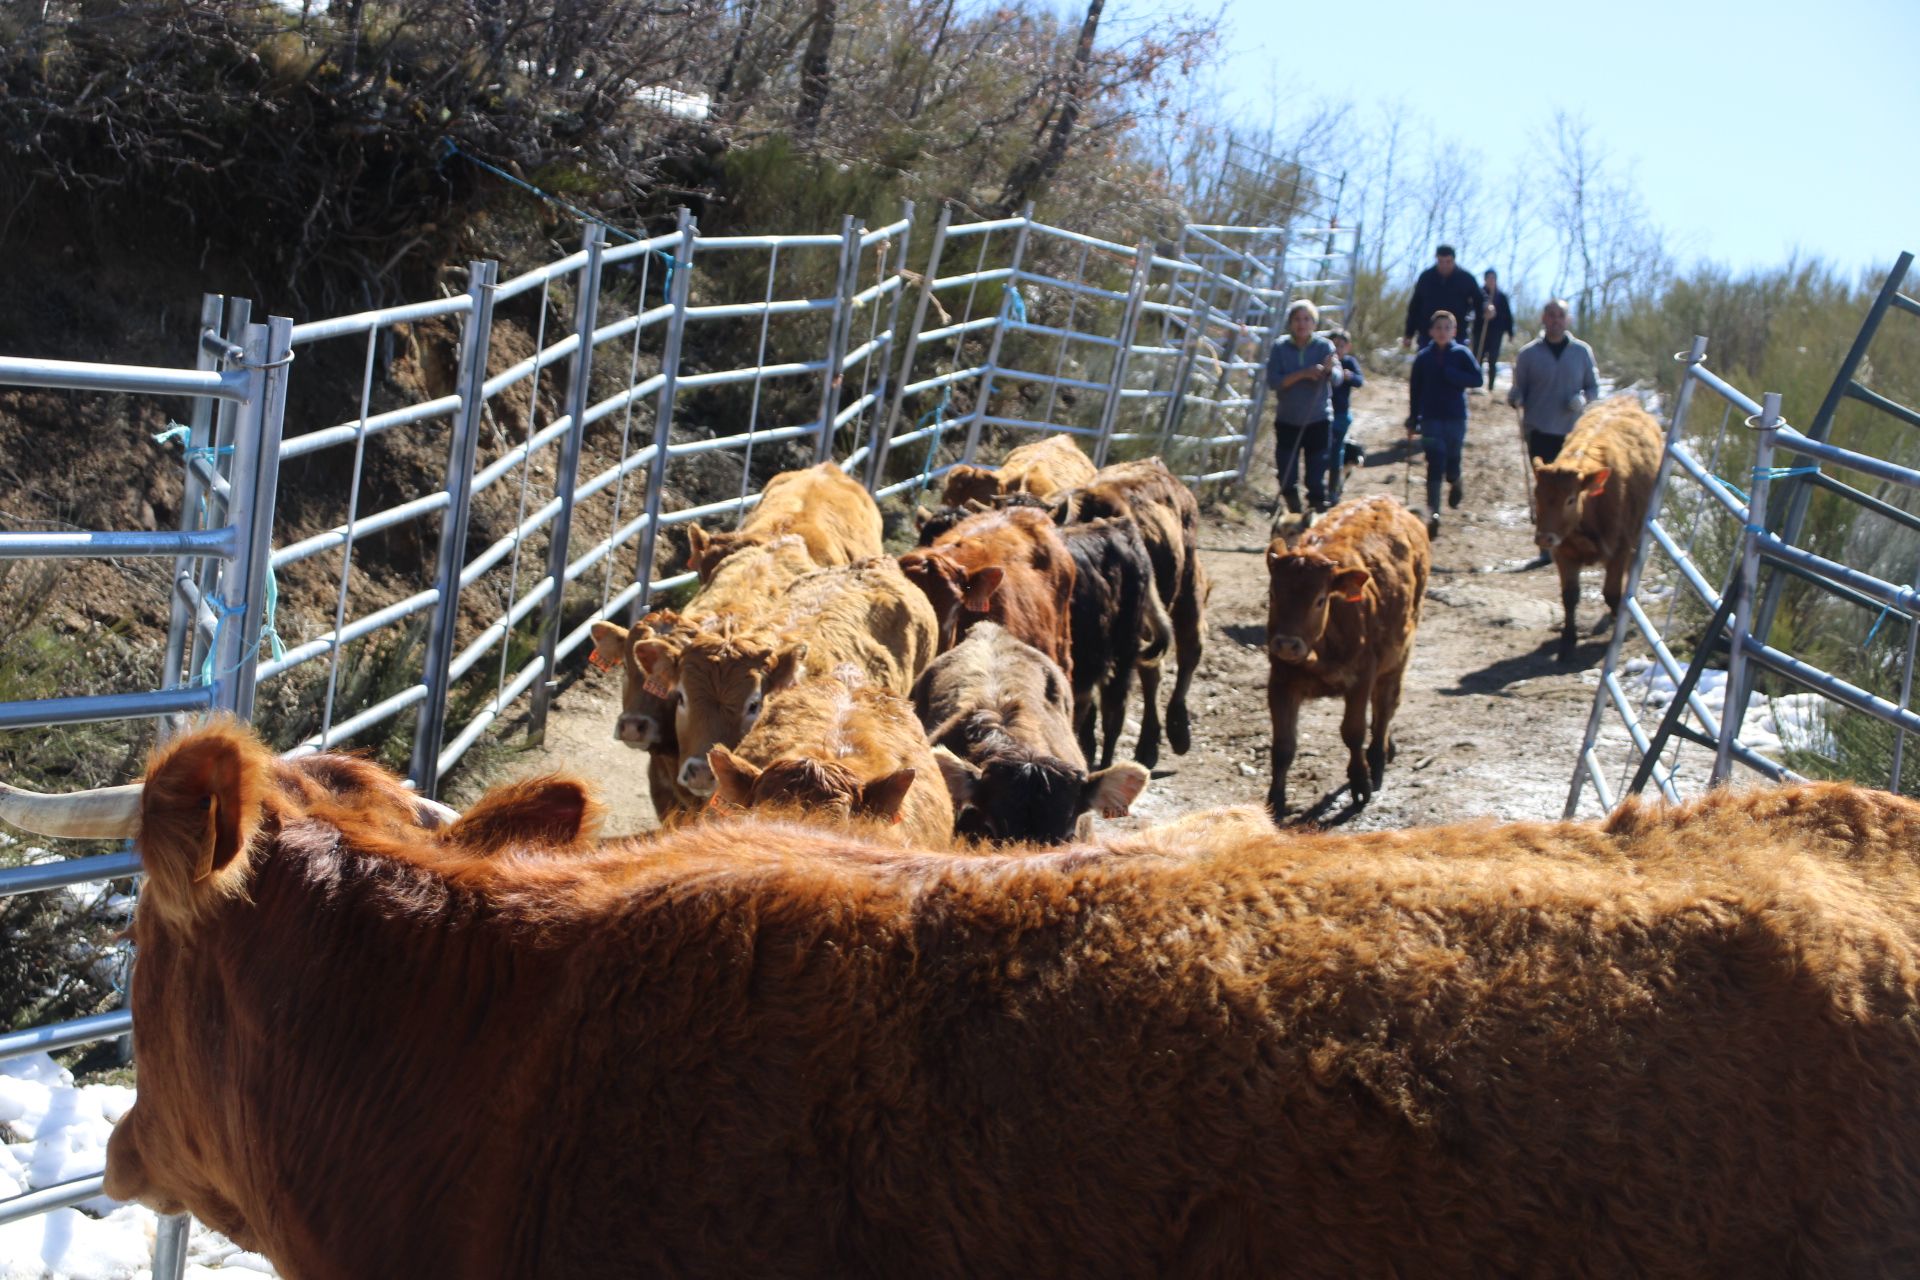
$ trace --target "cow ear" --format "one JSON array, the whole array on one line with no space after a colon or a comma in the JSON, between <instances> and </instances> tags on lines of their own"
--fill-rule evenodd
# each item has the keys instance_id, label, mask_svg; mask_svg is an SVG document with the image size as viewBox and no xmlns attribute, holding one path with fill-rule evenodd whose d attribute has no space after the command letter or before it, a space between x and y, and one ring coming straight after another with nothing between
<instances>
[{"instance_id":1,"label":"cow ear","mask_svg":"<svg viewBox=\"0 0 1920 1280\"><path fill-rule=\"evenodd\" d=\"M155 754L142 788L140 850L149 881L149 894L162 915L179 925L188 925L220 900L244 893L248 867L247 854L261 828L273 785L273 756L251 733L236 724L221 724L174 740Z\"/></svg>"},{"instance_id":2,"label":"cow ear","mask_svg":"<svg viewBox=\"0 0 1920 1280\"><path fill-rule=\"evenodd\" d=\"M743 808L750 806L753 788L762 771L723 746L715 746L709 750L707 759L715 779L715 800Z\"/></svg>"},{"instance_id":3,"label":"cow ear","mask_svg":"<svg viewBox=\"0 0 1920 1280\"><path fill-rule=\"evenodd\" d=\"M888 821L897 825L902 819L902 809L916 776L915 769L906 768L864 784L854 807L856 813Z\"/></svg>"},{"instance_id":4,"label":"cow ear","mask_svg":"<svg viewBox=\"0 0 1920 1280\"><path fill-rule=\"evenodd\" d=\"M678 683L678 664L679 654L677 648L664 640L648 639L632 645L632 654L643 675L645 691L663 699L671 695Z\"/></svg>"},{"instance_id":5,"label":"cow ear","mask_svg":"<svg viewBox=\"0 0 1920 1280\"><path fill-rule=\"evenodd\" d=\"M974 764L960 758L945 747L934 747L933 753L956 809L973 802L981 772Z\"/></svg>"},{"instance_id":6,"label":"cow ear","mask_svg":"<svg viewBox=\"0 0 1920 1280\"><path fill-rule=\"evenodd\" d=\"M1127 762L1090 774L1083 792L1084 806L1109 819L1127 816L1131 805L1145 787L1150 776L1146 767L1134 762Z\"/></svg>"},{"instance_id":7,"label":"cow ear","mask_svg":"<svg viewBox=\"0 0 1920 1280\"><path fill-rule=\"evenodd\" d=\"M1355 568L1339 571L1333 577L1331 583L1331 593L1344 601L1355 602L1363 599L1370 575L1366 569Z\"/></svg>"},{"instance_id":8,"label":"cow ear","mask_svg":"<svg viewBox=\"0 0 1920 1280\"><path fill-rule=\"evenodd\" d=\"M1074 523L1077 517L1080 498L1079 490L1069 490L1050 499L1048 503L1048 509L1056 525L1065 526Z\"/></svg>"},{"instance_id":9,"label":"cow ear","mask_svg":"<svg viewBox=\"0 0 1920 1280\"><path fill-rule=\"evenodd\" d=\"M1610 469L1604 467L1596 469L1584 478L1586 482L1585 496L1591 497L1600 495L1603 491L1606 483L1610 477Z\"/></svg>"},{"instance_id":10,"label":"cow ear","mask_svg":"<svg viewBox=\"0 0 1920 1280\"><path fill-rule=\"evenodd\" d=\"M605 812L585 782L564 776L546 776L492 788L445 833L445 841L483 854L521 846L534 846L538 849L574 849L592 843Z\"/></svg>"},{"instance_id":11,"label":"cow ear","mask_svg":"<svg viewBox=\"0 0 1920 1280\"><path fill-rule=\"evenodd\" d=\"M987 566L969 573L964 598L964 606L969 612L984 613L989 610L993 596L1001 586L1005 573L999 566Z\"/></svg>"},{"instance_id":12,"label":"cow ear","mask_svg":"<svg viewBox=\"0 0 1920 1280\"><path fill-rule=\"evenodd\" d=\"M707 549L709 538L698 524L688 524L687 529L688 546L689 548L686 568L697 570L701 559Z\"/></svg>"},{"instance_id":13,"label":"cow ear","mask_svg":"<svg viewBox=\"0 0 1920 1280\"><path fill-rule=\"evenodd\" d=\"M809 650L808 643L800 642L784 647L773 657L771 666L762 686L763 696L768 696L777 691L798 683L805 675L805 663Z\"/></svg>"},{"instance_id":14,"label":"cow ear","mask_svg":"<svg viewBox=\"0 0 1920 1280\"><path fill-rule=\"evenodd\" d=\"M591 633L594 644L591 660L594 665L606 670L617 670L623 668L630 633L616 624L604 621L597 621L592 624Z\"/></svg>"}]
</instances>

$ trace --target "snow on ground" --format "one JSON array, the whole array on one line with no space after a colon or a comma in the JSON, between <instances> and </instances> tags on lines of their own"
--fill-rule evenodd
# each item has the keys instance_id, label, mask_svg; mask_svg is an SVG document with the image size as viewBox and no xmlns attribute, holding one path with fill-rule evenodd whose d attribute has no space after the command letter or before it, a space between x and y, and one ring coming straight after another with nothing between
<instances>
[{"instance_id":1,"label":"snow on ground","mask_svg":"<svg viewBox=\"0 0 1920 1280\"><path fill-rule=\"evenodd\" d=\"M0 1063L0 1199L101 1172L111 1128L133 1103L134 1089L109 1083L76 1087L71 1073L42 1053ZM147 1280L158 1218L149 1209L96 1197L83 1205L0 1226L0 1280ZM268 1262L198 1225L191 1236L188 1280L238 1280L275 1274Z\"/></svg>"},{"instance_id":2,"label":"snow on ground","mask_svg":"<svg viewBox=\"0 0 1920 1280\"><path fill-rule=\"evenodd\" d=\"M1740 741L1749 748L1776 761L1787 750L1811 751L1831 759L1836 755L1833 740L1824 717L1825 698L1810 692L1773 697L1760 692L1752 695L1740 732ZM1643 705L1643 727L1651 732L1677 692L1677 685L1670 675L1650 658L1625 660L1619 670L1620 683L1632 702ZM1710 669L1702 672L1695 691L1700 702L1718 722L1725 710L1727 674L1724 670Z\"/></svg>"}]
</instances>

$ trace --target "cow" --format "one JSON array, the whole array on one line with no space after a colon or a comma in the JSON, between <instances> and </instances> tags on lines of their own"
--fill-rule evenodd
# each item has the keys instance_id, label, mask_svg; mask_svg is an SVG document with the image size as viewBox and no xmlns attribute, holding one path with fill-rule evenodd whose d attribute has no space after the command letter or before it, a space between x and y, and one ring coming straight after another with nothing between
<instances>
[{"instance_id":1,"label":"cow","mask_svg":"<svg viewBox=\"0 0 1920 1280\"><path fill-rule=\"evenodd\" d=\"M698 809L702 798L678 784L680 755L674 727L673 690L661 685L649 686L632 650L643 640L662 639L678 645L721 616L750 617L763 610L788 584L817 569L803 540L795 535L784 535L764 544L740 548L716 566L713 576L680 611L656 610L643 617L631 631L606 620L591 626L595 665L622 672L622 708L614 726L614 739L649 754L647 777L650 798L657 818L666 823Z\"/></svg>"},{"instance_id":2,"label":"cow","mask_svg":"<svg viewBox=\"0 0 1920 1280\"><path fill-rule=\"evenodd\" d=\"M772 809L802 821L844 825L852 821L872 824L871 838L924 850L945 848L953 836L954 812L944 777L913 706L903 698L868 685L859 670L844 668L832 675L808 679L767 698L760 717L735 750L716 745L709 753L717 805L740 809Z\"/></svg>"},{"instance_id":3,"label":"cow","mask_svg":"<svg viewBox=\"0 0 1920 1280\"><path fill-rule=\"evenodd\" d=\"M677 783L701 798L712 796L715 782L707 753L715 746L735 747L758 718L766 697L817 672L829 672L844 662L854 666L879 688L904 696L936 653L937 622L924 593L910 584L892 560L883 556L832 569L818 570L793 582L768 611L745 622L726 616L680 644L657 637L633 646L634 658L650 685L674 691L676 737L680 750Z\"/></svg>"},{"instance_id":4,"label":"cow","mask_svg":"<svg viewBox=\"0 0 1920 1280\"><path fill-rule=\"evenodd\" d=\"M1391 497L1378 496L1339 503L1293 544L1276 538L1265 553L1270 587L1267 640L1270 668L1268 697L1272 728L1272 778L1266 804L1276 819L1285 812L1287 775L1297 750L1299 708L1304 699L1338 697L1346 703L1340 732L1349 752L1348 781L1353 801L1364 804L1381 783L1392 750L1391 727L1420 616L1431 558L1429 539L1421 521Z\"/></svg>"},{"instance_id":5,"label":"cow","mask_svg":"<svg viewBox=\"0 0 1920 1280\"><path fill-rule=\"evenodd\" d=\"M959 645L937 658L913 688L913 704L928 734L952 796L957 834L977 840L1057 843L1090 832L1092 810L1110 818L1125 816L1149 778L1146 768L1127 762L1091 774L1074 732L1072 692L1066 676L1046 655L992 622L975 625Z\"/></svg>"},{"instance_id":6,"label":"cow","mask_svg":"<svg viewBox=\"0 0 1920 1280\"><path fill-rule=\"evenodd\" d=\"M808 469L782 473L769 480L762 491L760 503L736 531L710 534L696 525L688 525L689 553L687 567L697 571L703 584L726 558L742 547L762 544L787 533L801 537L816 567L840 566L882 554L882 517L870 493L830 461Z\"/></svg>"},{"instance_id":7,"label":"cow","mask_svg":"<svg viewBox=\"0 0 1920 1280\"><path fill-rule=\"evenodd\" d=\"M1564 618L1558 654L1562 661L1572 658L1577 642L1576 618L1581 568L1598 563L1604 565L1603 596L1610 616L1617 614L1651 497L1664 446L1662 429L1632 396L1621 395L1594 404L1583 413L1552 464L1533 458L1536 544L1553 559L1559 574Z\"/></svg>"},{"instance_id":8,"label":"cow","mask_svg":"<svg viewBox=\"0 0 1920 1280\"><path fill-rule=\"evenodd\" d=\"M1023 507L985 512L967 519L940 536L931 547L917 548L900 557L901 571L927 596L938 620L940 651L951 649L978 621L991 620L1037 648L1071 674L1070 612L1076 573L1074 561L1057 527L1044 512Z\"/></svg>"},{"instance_id":9,"label":"cow","mask_svg":"<svg viewBox=\"0 0 1920 1280\"><path fill-rule=\"evenodd\" d=\"M996 470L957 463L947 474L942 501L949 505L963 505L970 501L990 502L1002 494L1027 493L1041 500L1088 483L1096 475L1094 466L1069 433L1061 433L1012 449Z\"/></svg>"},{"instance_id":10,"label":"cow","mask_svg":"<svg viewBox=\"0 0 1920 1280\"><path fill-rule=\"evenodd\" d=\"M1174 625L1175 679L1167 701L1165 727L1167 742L1176 754L1185 754L1190 746L1190 719L1186 697L1201 657L1204 639L1204 606L1210 590L1198 556L1198 504L1191 491L1157 457L1103 467L1079 494L1074 505L1074 519L1089 521L1128 515L1138 526L1152 562L1156 589ZM1150 768L1158 762L1162 727L1158 700L1162 672L1159 663L1146 663L1139 668L1144 706L1134 759Z\"/></svg>"},{"instance_id":11,"label":"cow","mask_svg":"<svg viewBox=\"0 0 1920 1280\"><path fill-rule=\"evenodd\" d=\"M190 1211L297 1280L444 1275L483 1280L629 1275L1201 1276L1885 1276L1910 1274L1920 1247L1920 803L1833 782L1715 793L1672 809L1632 803L1603 823L1487 823L1388 833L1280 832L1241 809L1051 852L915 853L840 832L740 817L594 848L579 785L560 778L493 791L449 828L411 823L405 787L364 762L324 755L286 762L238 729L213 727L173 738L117 797L0 798L0 816L41 834L136 839L147 875L132 925L140 1088L108 1143L104 1192L166 1212Z\"/></svg>"}]
</instances>

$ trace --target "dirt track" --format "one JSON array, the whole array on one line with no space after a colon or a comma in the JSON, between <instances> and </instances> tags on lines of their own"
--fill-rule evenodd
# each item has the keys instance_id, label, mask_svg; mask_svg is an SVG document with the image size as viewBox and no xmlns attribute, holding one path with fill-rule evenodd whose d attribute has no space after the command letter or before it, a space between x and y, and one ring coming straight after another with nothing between
<instances>
[{"instance_id":1,"label":"dirt track","mask_svg":"<svg viewBox=\"0 0 1920 1280\"><path fill-rule=\"evenodd\" d=\"M1580 674L1601 660L1605 639L1590 632L1601 616L1597 572L1589 572L1582 604L1583 640L1571 664L1555 660L1558 585L1551 568L1517 571L1534 553L1515 417L1504 403L1474 392L1464 472L1466 503L1445 516L1417 645L1396 726L1399 752L1373 802L1356 809L1346 792L1339 701L1310 702L1302 712L1300 752L1290 782L1291 818L1370 829L1415 826L1475 817L1558 818L1593 688ZM1155 822L1195 810L1263 801L1268 781L1267 662L1263 650L1267 589L1263 558L1275 489L1270 448L1264 441L1249 490L1207 512L1202 529L1203 561L1213 582L1206 652L1191 694L1195 740L1188 756L1166 756L1129 822ZM610 740L618 702L618 677L590 671L556 700L544 748L516 755L499 778L565 768L593 779L612 810L607 832L620 835L652 828L644 778L645 757ZM1355 394L1353 437L1368 450L1368 464L1349 480L1347 495L1405 494L1404 383L1385 378ZM1420 504L1421 468L1413 455L1414 502Z\"/></svg>"}]
</instances>

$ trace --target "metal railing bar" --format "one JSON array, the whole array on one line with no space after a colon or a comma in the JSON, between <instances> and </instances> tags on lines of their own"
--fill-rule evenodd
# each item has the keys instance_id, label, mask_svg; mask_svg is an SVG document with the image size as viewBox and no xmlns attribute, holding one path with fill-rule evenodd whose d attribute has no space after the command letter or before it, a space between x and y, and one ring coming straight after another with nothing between
<instances>
[{"instance_id":1,"label":"metal railing bar","mask_svg":"<svg viewBox=\"0 0 1920 1280\"><path fill-rule=\"evenodd\" d=\"M1686 375L1703 384L1750 415L1759 415L1762 411L1761 406L1713 372L1703 363L1694 363L1687 366Z\"/></svg>"},{"instance_id":2,"label":"metal railing bar","mask_svg":"<svg viewBox=\"0 0 1920 1280\"><path fill-rule=\"evenodd\" d=\"M68 1208L104 1195L104 1172L27 1192L0 1202L0 1226L63 1208Z\"/></svg>"},{"instance_id":3,"label":"metal railing bar","mask_svg":"<svg viewBox=\"0 0 1920 1280\"><path fill-rule=\"evenodd\" d=\"M1055 288L1072 293L1125 303L1129 299L1125 290L1117 291L1075 281L1070 281L1021 269L1013 273L1017 281Z\"/></svg>"},{"instance_id":4,"label":"metal railing bar","mask_svg":"<svg viewBox=\"0 0 1920 1280\"><path fill-rule=\"evenodd\" d=\"M524 596L515 602L504 615L486 628L463 649L450 665L450 679L457 680L466 675L489 651L530 613L547 599L553 589L552 579L544 577Z\"/></svg>"},{"instance_id":5,"label":"metal railing bar","mask_svg":"<svg viewBox=\"0 0 1920 1280\"><path fill-rule=\"evenodd\" d=\"M548 284L561 277L574 273L587 262L588 256L584 248L547 265L533 269L500 284L495 292L495 306L538 286Z\"/></svg>"},{"instance_id":6,"label":"metal railing bar","mask_svg":"<svg viewBox=\"0 0 1920 1280\"><path fill-rule=\"evenodd\" d=\"M712 515L744 511L758 505L764 495L756 491L743 497L732 498L662 514L660 520L662 527L666 527L696 521ZM656 591L665 589L665 584L655 584Z\"/></svg>"},{"instance_id":7,"label":"metal railing bar","mask_svg":"<svg viewBox=\"0 0 1920 1280\"><path fill-rule=\"evenodd\" d=\"M904 277L893 275L853 295L852 302L855 307L865 307L882 298L903 288L905 284Z\"/></svg>"},{"instance_id":8,"label":"metal railing bar","mask_svg":"<svg viewBox=\"0 0 1920 1280\"><path fill-rule=\"evenodd\" d=\"M132 1027L132 1014L126 1008L76 1019L0 1034L0 1061L40 1052L50 1053L83 1044L128 1034Z\"/></svg>"},{"instance_id":9,"label":"metal railing bar","mask_svg":"<svg viewBox=\"0 0 1920 1280\"><path fill-rule=\"evenodd\" d=\"M1920 472L1912 469L1826 443L1814 441L1791 428L1781 426L1776 441L1777 446L1808 457L1908 487L1920 487Z\"/></svg>"},{"instance_id":10,"label":"metal railing bar","mask_svg":"<svg viewBox=\"0 0 1920 1280\"><path fill-rule=\"evenodd\" d=\"M237 403L245 400L252 373L244 369L225 372L69 361L20 357L0 357L0 385L146 394L201 396Z\"/></svg>"},{"instance_id":11,"label":"metal railing bar","mask_svg":"<svg viewBox=\"0 0 1920 1280\"><path fill-rule=\"evenodd\" d=\"M860 237L860 248L865 249L880 241L889 239L912 227L912 218L901 218L888 225L868 231Z\"/></svg>"},{"instance_id":12,"label":"metal railing bar","mask_svg":"<svg viewBox=\"0 0 1920 1280\"><path fill-rule=\"evenodd\" d=\"M120 853L65 859L0 869L0 897L44 891L84 883L124 878L140 873L141 865L137 853Z\"/></svg>"},{"instance_id":13,"label":"metal railing bar","mask_svg":"<svg viewBox=\"0 0 1920 1280\"><path fill-rule=\"evenodd\" d=\"M671 444L668 450L670 458L674 458L744 448L750 443L757 444L777 442L817 434L818 424L759 430L750 436L746 434L718 437L706 440L687 441ZM681 381L684 386L689 379L682 377Z\"/></svg>"},{"instance_id":14,"label":"metal railing bar","mask_svg":"<svg viewBox=\"0 0 1920 1280\"><path fill-rule=\"evenodd\" d=\"M1040 383L1044 385L1062 386L1103 393L1107 391L1106 383L1023 370L1013 367L999 366L994 369L995 377Z\"/></svg>"},{"instance_id":15,"label":"metal railing bar","mask_svg":"<svg viewBox=\"0 0 1920 1280\"><path fill-rule=\"evenodd\" d=\"M835 298L818 299L807 298L759 302L689 306L685 313L688 320L705 320L812 313L834 310L838 304Z\"/></svg>"},{"instance_id":16,"label":"metal railing bar","mask_svg":"<svg viewBox=\"0 0 1920 1280\"><path fill-rule=\"evenodd\" d=\"M503 535L460 571L460 586L463 591L505 559L510 552L535 530L542 527L558 513L560 502L556 497L525 519L513 530Z\"/></svg>"},{"instance_id":17,"label":"metal railing bar","mask_svg":"<svg viewBox=\"0 0 1920 1280\"><path fill-rule=\"evenodd\" d=\"M935 291L967 285L972 286L1012 278L1015 270L1010 267L985 269L959 275L941 278L931 281L929 287Z\"/></svg>"},{"instance_id":18,"label":"metal railing bar","mask_svg":"<svg viewBox=\"0 0 1920 1280\"><path fill-rule=\"evenodd\" d=\"M308 739L284 754L288 758L296 758L327 750L396 715L424 700L431 692L425 684L415 684L346 720L334 724L323 734Z\"/></svg>"},{"instance_id":19,"label":"metal railing bar","mask_svg":"<svg viewBox=\"0 0 1920 1280\"><path fill-rule=\"evenodd\" d=\"M471 300L466 294L462 294L449 298L367 311L293 325L291 341L295 346L323 340L362 333L382 326L410 322L448 315L463 314L471 309Z\"/></svg>"},{"instance_id":20,"label":"metal railing bar","mask_svg":"<svg viewBox=\"0 0 1920 1280\"><path fill-rule=\"evenodd\" d=\"M703 252L711 250L725 251L801 247L840 247L843 237L837 234L778 234L711 236L696 234L694 245L697 251Z\"/></svg>"},{"instance_id":21,"label":"metal railing bar","mask_svg":"<svg viewBox=\"0 0 1920 1280\"><path fill-rule=\"evenodd\" d=\"M1720 594L1699 570L1688 553L1675 542L1663 525L1656 521L1650 524L1650 530L1656 542L1682 575L1686 583L1703 603L1716 608L1720 603Z\"/></svg>"},{"instance_id":22,"label":"metal railing bar","mask_svg":"<svg viewBox=\"0 0 1920 1280\"><path fill-rule=\"evenodd\" d=\"M818 374L827 370L828 360L793 362L759 368L739 369L699 374L681 374L676 381L681 388L725 385L750 381L756 378L790 377Z\"/></svg>"},{"instance_id":23,"label":"metal railing bar","mask_svg":"<svg viewBox=\"0 0 1920 1280\"><path fill-rule=\"evenodd\" d=\"M456 737L443 753L438 767L442 778L451 769L505 708L518 698L544 671L544 659L536 655L516 678L501 690Z\"/></svg>"},{"instance_id":24,"label":"metal railing bar","mask_svg":"<svg viewBox=\"0 0 1920 1280\"><path fill-rule=\"evenodd\" d=\"M1099 433L1097 427L1087 427L982 414L980 421L988 425L1012 429L1069 434L1075 436L1096 437Z\"/></svg>"},{"instance_id":25,"label":"metal railing bar","mask_svg":"<svg viewBox=\"0 0 1920 1280\"><path fill-rule=\"evenodd\" d=\"M526 358L485 380L483 384L483 399L491 399L500 392L572 355L579 345L579 334L570 333L550 346Z\"/></svg>"},{"instance_id":26,"label":"metal railing bar","mask_svg":"<svg viewBox=\"0 0 1920 1280\"><path fill-rule=\"evenodd\" d=\"M604 265L617 265L650 252L677 248L682 238L682 233L678 229L643 240L625 243L602 251L602 260Z\"/></svg>"},{"instance_id":27,"label":"metal railing bar","mask_svg":"<svg viewBox=\"0 0 1920 1280\"><path fill-rule=\"evenodd\" d=\"M1902 404L1871 390L1855 380L1849 380L1843 393L1848 397L1877 409L1912 426L1920 427L1920 414Z\"/></svg>"},{"instance_id":28,"label":"metal railing bar","mask_svg":"<svg viewBox=\"0 0 1920 1280\"><path fill-rule=\"evenodd\" d=\"M1607 672L1604 681L1604 687L1635 747L1642 759L1648 757L1652 748L1651 741L1639 724L1628 697L1620 684L1616 672ZM1673 769L1664 767L1656 760L1650 772L1653 780L1670 803L1677 803L1680 797L1673 781Z\"/></svg>"},{"instance_id":29,"label":"metal railing bar","mask_svg":"<svg viewBox=\"0 0 1920 1280\"><path fill-rule=\"evenodd\" d=\"M1863 507L1874 514L1900 524L1909 529L1920 531L1920 517L1910 513L1831 476L1822 472L1804 477L1809 483Z\"/></svg>"},{"instance_id":30,"label":"metal railing bar","mask_svg":"<svg viewBox=\"0 0 1920 1280\"><path fill-rule=\"evenodd\" d=\"M238 553L239 533L232 525L205 531L103 532L0 532L0 559L40 558L106 558L158 556L232 559Z\"/></svg>"},{"instance_id":31,"label":"metal railing bar","mask_svg":"<svg viewBox=\"0 0 1920 1280\"><path fill-rule=\"evenodd\" d=\"M946 234L949 240L966 237L972 235L989 233L1000 230L1017 228L1027 219L1016 216L963 224L953 224L948 227Z\"/></svg>"},{"instance_id":32,"label":"metal railing bar","mask_svg":"<svg viewBox=\"0 0 1920 1280\"><path fill-rule=\"evenodd\" d=\"M455 413L461 408L458 394L449 395L371 416L366 420L365 433L370 437L400 427ZM357 420L329 427L286 440L281 451L282 462L326 449L351 443L361 434L361 423Z\"/></svg>"},{"instance_id":33,"label":"metal railing bar","mask_svg":"<svg viewBox=\"0 0 1920 1280\"><path fill-rule=\"evenodd\" d=\"M926 344L950 337L990 327L997 322L997 316L989 315L972 320L948 325L940 328L923 331L920 337L921 344Z\"/></svg>"},{"instance_id":34,"label":"metal railing bar","mask_svg":"<svg viewBox=\"0 0 1920 1280\"><path fill-rule=\"evenodd\" d=\"M1676 443L1671 451L1674 460L1731 516L1743 524L1747 518L1747 504L1729 491L1721 480L1715 476L1683 446Z\"/></svg>"},{"instance_id":35,"label":"metal railing bar","mask_svg":"<svg viewBox=\"0 0 1920 1280\"><path fill-rule=\"evenodd\" d=\"M650 444L625 457L620 463L601 472L576 488L576 503L581 502L597 494L626 475L651 462L654 446Z\"/></svg>"},{"instance_id":36,"label":"metal railing bar","mask_svg":"<svg viewBox=\"0 0 1920 1280\"><path fill-rule=\"evenodd\" d=\"M606 342L636 333L670 317L672 306L664 303L651 309L613 321L596 329L593 336L593 342L596 347Z\"/></svg>"},{"instance_id":37,"label":"metal railing bar","mask_svg":"<svg viewBox=\"0 0 1920 1280\"><path fill-rule=\"evenodd\" d=\"M626 390L609 397L593 406L583 415L583 425L590 426L644 398L654 394L664 385L665 376L657 373L641 381L632 384Z\"/></svg>"},{"instance_id":38,"label":"metal railing bar","mask_svg":"<svg viewBox=\"0 0 1920 1280\"><path fill-rule=\"evenodd\" d=\"M1743 646L1746 656L1779 675L1791 679L1813 691L1856 710L1913 732L1920 731L1920 716L1841 679L1812 666L1793 656L1749 637Z\"/></svg>"},{"instance_id":39,"label":"metal railing bar","mask_svg":"<svg viewBox=\"0 0 1920 1280\"><path fill-rule=\"evenodd\" d=\"M257 680L265 681L330 652L337 646L343 646L431 607L439 601L440 593L438 587L431 587L419 593L347 623L336 633L332 630L314 639L289 648L281 657L259 664Z\"/></svg>"},{"instance_id":40,"label":"metal railing bar","mask_svg":"<svg viewBox=\"0 0 1920 1280\"><path fill-rule=\"evenodd\" d=\"M875 499L883 499L922 486L922 476L916 475L908 479L874 490ZM957 464L950 463L928 471L923 479L930 488L933 482L943 477Z\"/></svg>"},{"instance_id":41,"label":"metal railing bar","mask_svg":"<svg viewBox=\"0 0 1920 1280\"><path fill-rule=\"evenodd\" d=\"M357 540L444 509L451 503L450 495L443 490L357 520L352 524L352 537ZM271 558L272 567L276 570L345 545L349 536L349 526L342 525L281 548Z\"/></svg>"},{"instance_id":42,"label":"metal railing bar","mask_svg":"<svg viewBox=\"0 0 1920 1280\"><path fill-rule=\"evenodd\" d=\"M571 419L563 414L546 428L539 430L477 473L471 485L472 493L477 494L486 490L508 473L528 460L532 454L552 443L571 428Z\"/></svg>"},{"instance_id":43,"label":"metal railing bar","mask_svg":"<svg viewBox=\"0 0 1920 1280\"><path fill-rule=\"evenodd\" d=\"M0 703L0 729L17 729L92 722L153 717L180 712L202 711L212 706L214 689L210 686L187 686L157 691L79 696Z\"/></svg>"},{"instance_id":44,"label":"metal railing bar","mask_svg":"<svg viewBox=\"0 0 1920 1280\"><path fill-rule=\"evenodd\" d=\"M1119 348L1118 339L1033 322L1011 321L1006 325L1010 330L1090 343L1109 348Z\"/></svg>"},{"instance_id":45,"label":"metal railing bar","mask_svg":"<svg viewBox=\"0 0 1920 1280\"><path fill-rule=\"evenodd\" d=\"M212 459L194 454L187 459L187 465L207 488L224 503L231 498L231 486L225 477L220 474L217 466Z\"/></svg>"}]
</instances>

